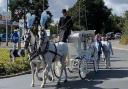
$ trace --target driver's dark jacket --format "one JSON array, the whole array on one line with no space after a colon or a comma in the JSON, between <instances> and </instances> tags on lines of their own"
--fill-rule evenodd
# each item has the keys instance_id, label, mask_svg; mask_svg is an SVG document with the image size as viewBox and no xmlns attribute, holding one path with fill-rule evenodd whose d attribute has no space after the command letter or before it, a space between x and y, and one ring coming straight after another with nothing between
<instances>
[{"instance_id":1,"label":"driver's dark jacket","mask_svg":"<svg viewBox=\"0 0 128 89\"><path fill-rule=\"evenodd\" d=\"M71 34L71 30L73 26L73 22L72 21L71 16L65 16L67 17L62 17L60 18L58 28L59 26L59 30L65 30L64 36L69 36Z\"/></svg>"}]
</instances>

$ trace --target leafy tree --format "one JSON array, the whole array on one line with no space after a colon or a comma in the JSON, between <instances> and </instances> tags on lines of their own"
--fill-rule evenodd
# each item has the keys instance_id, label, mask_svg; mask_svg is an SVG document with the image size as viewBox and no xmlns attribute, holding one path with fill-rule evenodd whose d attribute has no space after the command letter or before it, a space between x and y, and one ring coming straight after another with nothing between
<instances>
[{"instance_id":1,"label":"leafy tree","mask_svg":"<svg viewBox=\"0 0 128 89\"><path fill-rule=\"evenodd\" d=\"M122 33L122 35L120 41L121 44L126 44L124 45L128 44L128 11L126 11L123 18L124 18L123 28Z\"/></svg>"},{"instance_id":2,"label":"leafy tree","mask_svg":"<svg viewBox=\"0 0 128 89\"><path fill-rule=\"evenodd\" d=\"M108 9L104 4L103 0L78 0L77 2L73 7L69 9L69 13L72 15L77 15L78 17L79 10L79 6L80 4L80 20L81 26L85 28L88 27L88 29L94 30L93 29L97 31L98 32L102 32L102 30L104 27L105 22L106 22L111 14L111 9ZM74 21L75 25L78 25L79 19L77 18L75 18ZM87 26L86 23L86 19L87 21Z\"/></svg>"},{"instance_id":3,"label":"leafy tree","mask_svg":"<svg viewBox=\"0 0 128 89\"><path fill-rule=\"evenodd\" d=\"M128 11L125 11L124 16L125 19L128 20Z\"/></svg>"},{"instance_id":4,"label":"leafy tree","mask_svg":"<svg viewBox=\"0 0 128 89\"><path fill-rule=\"evenodd\" d=\"M50 25L49 28L51 32L51 34L58 34L58 31L57 33L58 29L58 26L56 25L54 26Z\"/></svg>"},{"instance_id":5,"label":"leafy tree","mask_svg":"<svg viewBox=\"0 0 128 89\"><path fill-rule=\"evenodd\" d=\"M10 9L12 13L12 19L15 21L17 21L22 18L25 18L25 14L28 12L34 13L36 16L36 21L39 21L40 18L39 18L41 14L41 11L42 13L44 9L45 10L49 7L48 4L48 0L32 0L32 4L30 1L31 0L10 0L9 8L10 6L9 10Z\"/></svg>"},{"instance_id":6,"label":"leafy tree","mask_svg":"<svg viewBox=\"0 0 128 89\"><path fill-rule=\"evenodd\" d=\"M117 32L121 32L123 29L124 23L124 19L120 16L115 15L111 15L105 23L105 29L104 33L111 32L111 31L116 33Z\"/></svg>"},{"instance_id":7,"label":"leafy tree","mask_svg":"<svg viewBox=\"0 0 128 89\"><path fill-rule=\"evenodd\" d=\"M128 35L128 11L126 11L124 15L124 24L122 32L123 32L123 33Z\"/></svg>"},{"instance_id":8,"label":"leafy tree","mask_svg":"<svg viewBox=\"0 0 128 89\"><path fill-rule=\"evenodd\" d=\"M37 30L35 29L38 29L38 26L40 22L41 13L49 7L48 4L48 0L10 0L9 9L11 10L12 14L12 19L13 21L17 21L18 23L19 19L26 19L26 17L25 17L27 12L29 12L36 15L34 23L34 28L32 30L33 33L36 34L37 34ZM46 25L48 27L51 22L52 19L50 19L52 18L48 19L48 21ZM51 18L52 16L52 15L50 11L49 12ZM25 26L26 28L26 24L25 22Z\"/></svg>"}]
</instances>

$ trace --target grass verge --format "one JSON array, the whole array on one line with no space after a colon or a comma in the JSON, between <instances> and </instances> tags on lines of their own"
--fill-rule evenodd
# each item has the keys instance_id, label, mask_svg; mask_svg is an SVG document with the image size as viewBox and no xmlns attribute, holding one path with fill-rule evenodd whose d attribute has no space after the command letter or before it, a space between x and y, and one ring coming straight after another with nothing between
<instances>
[{"instance_id":1,"label":"grass verge","mask_svg":"<svg viewBox=\"0 0 128 89\"><path fill-rule=\"evenodd\" d=\"M28 71L30 68L29 61L28 63L27 57L20 57L16 58L15 62L10 62L9 53L9 49L5 48L0 48L0 76L2 76L14 74L24 72L24 71Z\"/></svg>"}]
</instances>

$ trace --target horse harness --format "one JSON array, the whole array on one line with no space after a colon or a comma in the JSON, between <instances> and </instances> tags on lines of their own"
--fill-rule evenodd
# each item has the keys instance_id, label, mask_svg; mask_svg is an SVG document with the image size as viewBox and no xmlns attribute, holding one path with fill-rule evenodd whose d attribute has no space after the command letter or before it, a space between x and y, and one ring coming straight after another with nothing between
<instances>
[{"instance_id":1,"label":"horse harness","mask_svg":"<svg viewBox=\"0 0 128 89\"><path fill-rule=\"evenodd\" d=\"M42 52L40 53L44 54L42 55L45 61L44 55L47 53L48 52L55 54L54 58L53 58L52 62L54 62L57 56L57 55L61 57L63 57L63 56L57 53L57 48L54 42L55 51L50 50L49 47L49 40L46 45L45 50Z\"/></svg>"},{"instance_id":2,"label":"horse harness","mask_svg":"<svg viewBox=\"0 0 128 89\"><path fill-rule=\"evenodd\" d=\"M63 56L57 53L57 48L54 42L55 51L50 50L49 47L49 41L47 41L46 44L46 46L44 50L43 51L39 48L41 47L39 47L38 51L34 52L34 56L29 60L32 61L36 56L41 55L43 58L45 63L46 63L45 60L45 59L44 55L48 52L55 54L54 58L53 58L52 62L54 62L57 56L57 55L61 57L63 57ZM32 53L32 55L33 55L33 54Z\"/></svg>"}]
</instances>

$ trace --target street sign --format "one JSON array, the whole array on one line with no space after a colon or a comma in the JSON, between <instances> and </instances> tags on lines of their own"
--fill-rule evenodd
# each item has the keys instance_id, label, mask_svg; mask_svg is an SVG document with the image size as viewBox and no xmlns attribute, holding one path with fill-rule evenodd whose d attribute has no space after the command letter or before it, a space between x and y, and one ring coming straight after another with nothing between
<instances>
[{"instance_id":1,"label":"street sign","mask_svg":"<svg viewBox=\"0 0 128 89\"><path fill-rule=\"evenodd\" d=\"M47 36L50 36L50 30L46 30Z\"/></svg>"},{"instance_id":2,"label":"street sign","mask_svg":"<svg viewBox=\"0 0 128 89\"><path fill-rule=\"evenodd\" d=\"M20 19L19 22L19 26L20 28L24 28L24 19Z\"/></svg>"},{"instance_id":3,"label":"street sign","mask_svg":"<svg viewBox=\"0 0 128 89\"><path fill-rule=\"evenodd\" d=\"M1 19L4 20L11 20L11 11L9 11L1 15Z\"/></svg>"},{"instance_id":4,"label":"street sign","mask_svg":"<svg viewBox=\"0 0 128 89\"><path fill-rule=\"evenodd\" d=\"M17 32L14 32L12 36L12 40L14 43L18 43L19 39L19 36Z\"/></svg>"}]
</instances>

